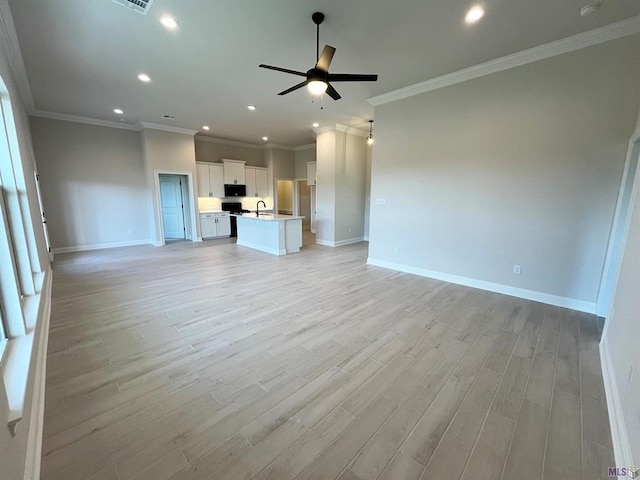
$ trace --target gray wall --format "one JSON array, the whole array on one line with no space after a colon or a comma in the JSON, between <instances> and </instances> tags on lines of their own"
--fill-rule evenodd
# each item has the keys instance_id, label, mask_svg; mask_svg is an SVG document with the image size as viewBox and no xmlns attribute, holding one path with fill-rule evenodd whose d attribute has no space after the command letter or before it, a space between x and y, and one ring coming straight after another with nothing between
<instances>
[{"instance_id":1,"label":"gray wall","mask_svg":"<svg viewBox=\"0 0 640 480\"><path fill-rule=\"evenodd\" d=\"M273 175L274 179L291 179L295 177L295 152L291 150L287 150L276 148L270 148L272 156Z\"/></svg>"},{"instance_id":2,"label":"gray wall","mask_svg":"<svg viewBox=\"0 0 640 480\"><path fill-rule=\"evenodd\" d=\"M335 216L336 220L334 241L339 242L363 238L364 234L366 178L366 167L367 145L363 137L336 131L336 174L335 178L336 198Z\"/></svg>"},{"instance_id":3,"label":"gray wall","mask_svg":"<svg viewBox=\"0 0 640 480\"><path fill-rule=\"evenodd\" d=\"M244 160L248 166L252 166L267 167L263 148L257 146L255 147L231 145L224 143L220 143L195 137L195 153L197 162L211 162L218 163L225 159L231 159Z\"/></svg>"},{"instance_id":4,"label":"gray wall","mask_svg":"<svg viewBox=\"0 0 640 480\"><path fill-rule=\"evenodd\" d=\"M365 139L359 136L335 130L320 133L316 140L317 176L316 196L317 228L317 243L335 246L354 240L362 239L364 234L364 226L366 178L366 146Z\"/></svg>"},{"instance_id":5,"label":"gray wall","mask_svg":"<svg viewBox=\"0 0 640 480\"><path fill-rule=\"evenodd\" d=\"M88 246L109 243L148 241L149 237L147 206L147 186L138 132L50 119L31 117L31 126L51 244L53 248Z\"/></svg>"},{"instance_id":6,"label":"gray wall","mask_svg":"<svg viewBox=\"0 0 640 480\"><path fill-rule=\"evenodd\" d=\"M300 179L307 178L307 162L312 162L316 161L316 151L315 144L309 148L298 150L295 151L295 178Z\"/></svg>"},{"instance_id":7,"label":"gray wall","mask_svg":"<svg viewBox=\"0 0 640 480\"><path fill-rule=\"evenodd\" d=\"M376 142L372 164L370 258L432 272L442 273L541 293L592 304L597 297L629 136L633 130L640 98L640 70L639 39L637 35L566 54L377 107L375 111ZM514 263L522 266L521 276L512 273ZM375 205L376 198L385 198L385 205Z\"/></svg>"}]
</instances>

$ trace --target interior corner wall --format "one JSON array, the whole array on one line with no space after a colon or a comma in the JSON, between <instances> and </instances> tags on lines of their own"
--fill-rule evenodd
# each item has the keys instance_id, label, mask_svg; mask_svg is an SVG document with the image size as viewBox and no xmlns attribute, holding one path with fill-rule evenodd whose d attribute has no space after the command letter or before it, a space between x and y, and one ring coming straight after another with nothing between
<instances>
[{"instance_id":1,"label":"interior corner wall","mask_svg":"<svg viewBox=\"0 0 640 480\"><path fill-rule=\"evenodd\" d=\"M82 249L149 242L149 234L146 205L147 197L147 188L138 132L134 131L37 117L30 117L31 128L50 240L52 249Z\"/></svg>"},{"instance_id":2,"label":"interior corner wall","mask_svg":"<svg viewBox=\"0 0 640 480\"><path fill-rule=\"evenodd\" d=\"M368 146L366 156L365 183L365 199L364 210L365 208L364 217L364 240L368 241L369 239L370 220L371 200L371 169L373 153L373 147L369 147Z\"/></svg>"},{"instance_id":3,"label":"interior corner wall","mask_svg":"<svg viewBox=\"0 0 640 480\"><path fill-rule=\"evenodd\" d=\"M316 141L316 152L317 166L316 177L317 181L316 190L316 238L318 243L333 245L335 238L335 230L336 214L335 210L336 196L335 174L336 154L336 131L328 131L318 134Z\"/></svg>"},{"instance_id":4,"label":"interior corner wall","mask_svg":"<svg viewBox=\"0 0 640 480\"><path fill-rule=\"evenodd\" d=\"M640 37L636 35L604 43L376 107L376 140L372 171L371 198L384 199L384 204L371 203L369 259L370 263L487 288L534 296L542 301L594 311L628 144L640 101ZM512 274L515 263L522 266L521 275Z\"/></svg>"},{"instance_id":5,"label":"interior corner wall","mask_svg":"<svg viewBox=\"0 0 640 480\"><path fill-rule=\"evenodd\" d=\"M334 244L350 243L362 240L364 236L366 173L367 144L363 137L342 132L336 132L335 195L336 200L335 211L335 221Z\"/></svg>"},{"instance_id":6,"label":"interior corner wall","mask_svg":"<svg viewBox=\"0 0 640 480\"><path fill-rule=\"evenodd\" d=\"M152 243L158 245L162 243L164 237L160 215L161 210L156 172L167 173L190 173L192 181L189 192L194 204L192 214L197 216L197 193L194 137L191 135L152 129L144 129L141 133L142 148L149 195L148 199L151 239ZM195 222L197 237L201 237L199 220Z\"/></svg>"}]
</instances>

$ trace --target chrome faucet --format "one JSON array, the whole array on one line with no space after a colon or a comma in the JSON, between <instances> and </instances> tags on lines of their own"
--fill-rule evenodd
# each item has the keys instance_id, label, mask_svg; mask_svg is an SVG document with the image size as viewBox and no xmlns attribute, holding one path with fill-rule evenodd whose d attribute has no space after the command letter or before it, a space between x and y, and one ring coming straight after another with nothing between
<instances>
[{"instance_id":1,"label":"chrome faucet","mask_svg":"<svg viewBox=\"0 0 640 480\"><path fill-rule=\"evenodd\" d=\"M257 202L256 207L256 216L259 216L259 204L262 203L266 210L266 205L264 201L262 200L261 200Z\"/></svg>"}]
</instances>

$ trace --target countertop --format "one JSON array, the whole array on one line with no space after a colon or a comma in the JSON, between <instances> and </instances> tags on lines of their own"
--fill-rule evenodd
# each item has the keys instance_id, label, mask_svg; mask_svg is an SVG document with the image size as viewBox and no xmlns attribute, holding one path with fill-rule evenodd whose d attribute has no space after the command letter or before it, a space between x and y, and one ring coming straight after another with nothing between
<instances>
[{"instance_id":1,"label":"countertop","mask_svg":"<svg viewBox=\"0 0 640 480\"><path fill-rule=\"evenodd\" d=\"M221 213L225 213L221 210L200 210L199 214L206 214Z\"/></svg>"},{"instance_id":2,"label":"countertop","mask_svg":"<svg viewBox=\"0 0 640 480\"><path fill-rule=\"evenodd\" d=\"M261 214L258 216L254 213L245 214L232 214L232 216L252 219L256 220L273 221L282 221L302 219L306 217L300 216L296 216L276 214Z\"/></svg>"}]
</instances>

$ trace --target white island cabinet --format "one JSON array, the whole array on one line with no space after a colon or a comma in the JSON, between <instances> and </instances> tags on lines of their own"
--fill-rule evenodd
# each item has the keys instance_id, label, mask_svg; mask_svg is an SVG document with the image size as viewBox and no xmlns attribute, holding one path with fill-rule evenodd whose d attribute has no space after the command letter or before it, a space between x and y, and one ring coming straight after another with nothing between
<instances>
[{"instance_id":1,"label":"white island cabinet","mask_svg":"<svg viewBox=\"0 0 640 480\"><path fill-rule=\"evenodd\" d=\"M235 215L237 219L237 245L243 246L279 256L299 252L302 245L302 221L303 217L299 216L262 214L258 216L254 214L246 214L242 215Z\"/></svg>"}]
</instances>

